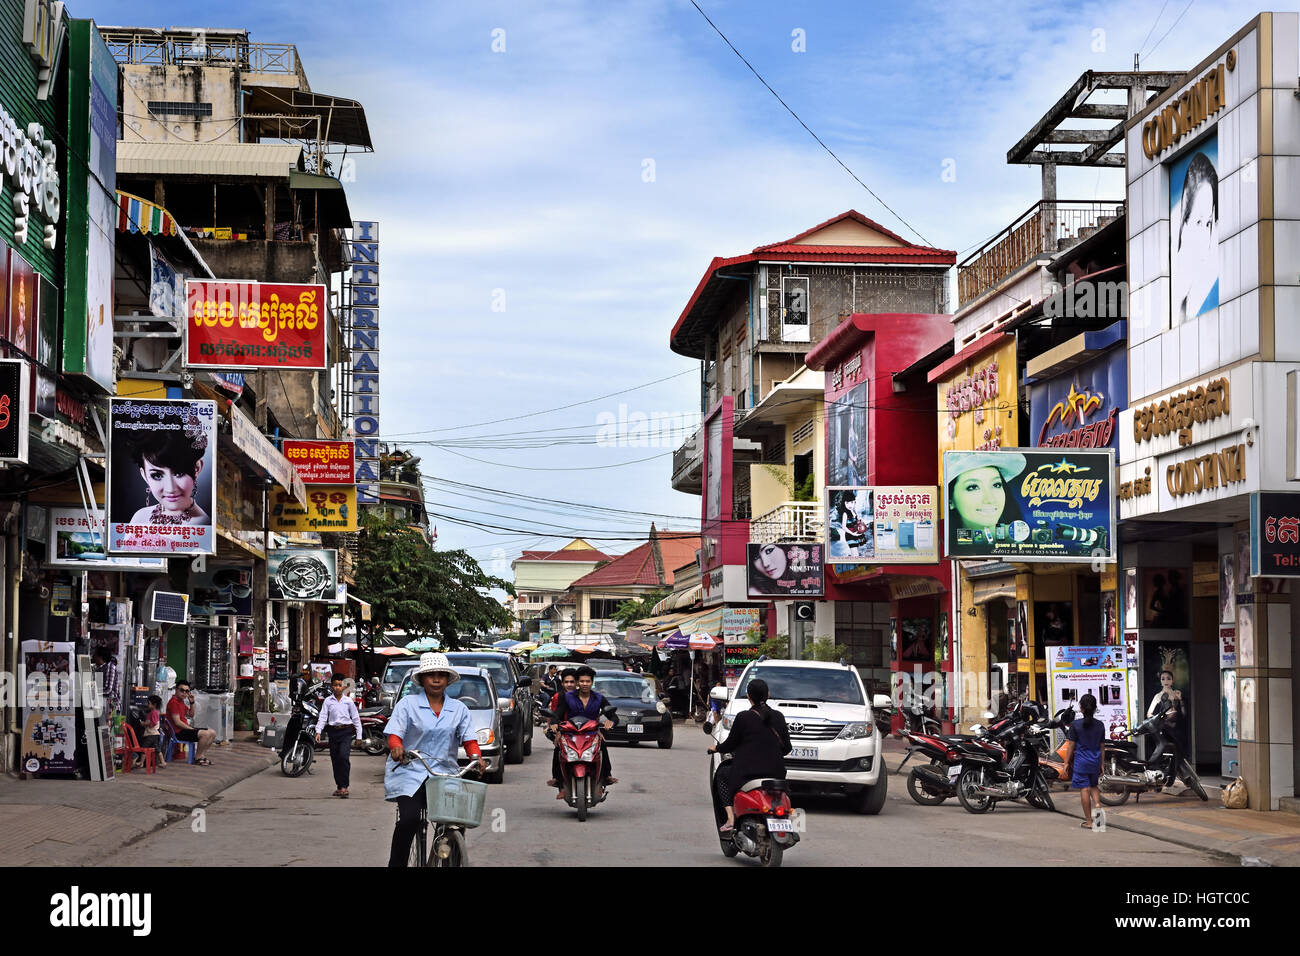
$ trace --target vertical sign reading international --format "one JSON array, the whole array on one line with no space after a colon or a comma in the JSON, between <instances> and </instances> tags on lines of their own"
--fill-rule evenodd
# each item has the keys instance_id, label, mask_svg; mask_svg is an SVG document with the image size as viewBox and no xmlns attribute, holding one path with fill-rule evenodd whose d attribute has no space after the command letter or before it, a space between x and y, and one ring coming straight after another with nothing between
<instances>
[{"instance_id":1,"label":"vertical sign reading international","mask_svg":"<svg viewBox=\"0 0 1300 956\"><path fill-rule=\"evenodd\" d=\"M355 434L357 505L377 504L379 499L379 302L378 223L373 221L355 221L352 228L352 239L348 252L352 286L350 334L352 399L352 429Z\"/></svg>"}]
</instances>

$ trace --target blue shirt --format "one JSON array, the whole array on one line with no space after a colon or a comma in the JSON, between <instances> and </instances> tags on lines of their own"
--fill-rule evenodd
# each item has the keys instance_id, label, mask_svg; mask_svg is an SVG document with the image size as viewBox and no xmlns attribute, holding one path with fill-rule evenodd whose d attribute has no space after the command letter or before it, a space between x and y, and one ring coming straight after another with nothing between
<instances>
[{"instance_id":1,"label":"blue shirt","mask_svg":"<svg viewBox=\"0 0 1300 956\"><path fill-rule=\"evenodd\" d=\"M450 697L444 698L441 714L435 715L425 692L404 697L398 701L385 728L385 734L401 737L403 749L419 750L439 773L454 773L458 772L457 751L462 743L476 738L469 709L461 702ZM414 796L429 775L422 763L417 760L403 766L389 755L385 768L385 800L394 800L400 796Z\"/></svg>"},{"instance_id":2,"label":"blue shirt","mask_svg":"<svg viewBox=\"0 0 1300 956\"><path fill-rule=\"evenodd\" d=\"M1083 717L1072 722L1066 734L1067 739L1075 742L1073 764L1075 772L1092 773L1101 773L1102 744L1105 736L1105 724L1101 720L1094 718L1091 727L1087 726Z\"/></svg>"}]
</instances>

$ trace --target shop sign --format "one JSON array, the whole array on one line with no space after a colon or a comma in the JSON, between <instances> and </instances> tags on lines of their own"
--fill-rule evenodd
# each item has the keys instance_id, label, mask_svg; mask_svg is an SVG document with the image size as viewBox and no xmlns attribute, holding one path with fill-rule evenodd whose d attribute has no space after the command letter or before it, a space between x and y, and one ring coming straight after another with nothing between
<instances>
[{"instance_id":1,"label":"shop sign","mask_svg":"<svg viewBox=\"0 0 1300 956\"><path fill-rule=\"evenodd\" d=\"M285 440L282 444L282 454L294 467L305 484L354 484L355 478L354 441L321 441Z\"/></svg>"},{"instance_id":2,"label":"shop sign","mask_svg":"<svg viewBox=\"0 0 1300 956\"><path fill-rule=\"evenodd\" d=\"M1219 451L1171 463L1165 469L1166 486L1170 494L1175 498L1204 491L1214 490L1232 483L1246 481L1246 445L1242 443L1225 448Z\"/></svg>"},{"instance_id":3,"label":"shop sign","mask_svg":"<svg viewBox=\"0 0 1300 956\"><path fill-rule=\"evenodd\" d=\"M1080 698L1091 693L1097 701L1096 718L1105 725L1107 739L1126 740L1129 729L1136 726L1137 713L1133 696L1129 691L1127 652L1123 646L1047 646L1049 691L1053 711L1072 705L1078 712Z\"/></svg>"},{"instance_id":4,"label":"shop sign","mask_svg":"<svg viewBox=\"0 0 1300 956\"><path fill-rule=\"evenodd\" d=\"M9 198L13 213L13 246L22 248L28 240L30 217L33 211L41 213L46 221L42 230L42 243L46 249L55 249L57 242L57 226L61 213L61 185L58 173L58 150L53 140L46 138L43 126L37 122L24 124L15 119L4 105L0 103L0 141L4 144L0 175L11 194Z\"/></svg>"},{"instance_id":5,"label":"shop sign","mask_svg":"<svg viewBox=\"0 0 1300 956\"><path fill-rule=\"evenodd\" d=\"M1142 146L1147 159L1155 159L1224 108L1226 101L1225 70L1232 71L1235 66L1235 52L1230 51L1225 60L1211 69L1143 124Z\"/></svg>"},{"instance_id":6,"label":"shop sign","mask_svg":"<svg viewBox=\"0 0 1300 956\"><path fill-rule=\"evenodd\" d=\"M376 221L355 221L352 225L352 241L347 245L352 295L346 332L351 356L352 416L351 430L357 437L355 452L357 462L355 477L358 504L375 504L379 503L380 459L378 434L380 429L379 410L380 385L379 362L379 229Z\"/></svg>"},{"instance_id":7,"label":"shop sign","mask_svg":"<svg viewBox=\"0 0 1300 956\"><path fill-rule=\"evenodd\" d=\"M1250 549L1250 572L1251 576L1276 577L1300 577L1300 493L1264 493L1251 494Z\"/></svg>"},{"instance_id":8,"label":"shop sign","mask_svg":"<svg viewBox=\"0 0 1300 956\"><path fill-rule=\"evenodd\" d=\"M159 572L166 572L166 559L161 557L125 556L108 556L106 550L104 511L99 508L89 513L83 508L55 508L50 509L45 566L86 570L145 570Z\"/></svg>"},{"instance_id":9,"label":"shop sign","mask_svg":"<svg viewBox=\"0 0 1300 956\"><path fill-rule=\"evenodd\" d=\"M1114 452L1110 450L1008 449L997 451L949 452L944 455L947 556L967 558L996 558L1013 561L1107 562L1114 559Z\"/></svg>"},{"instance_id":10,"label":"shop sign","mask_svg":"<svg viewBox=\"0 0 1300 956\"><path fill-rule=\"evenodd\" d=\"M737 646L756 645L759 641L750 637L749 633L754 630L761 630L764 608L747 608L727 607L722 609L721 627L724 644L728 647Z\"/></svg>"},{"instance_id":11,"label":"shop sign","mask_svg":"<svg viewBox=\"0 0 1300 956\"><path fill-rule=\"evenodd\" d=\"M37 68L37 99L47 100L51 84L51 80L58 62L67 23L64 14L64 3L47 0L25 0L24 9L22 41Z\"/></svg>"},{"instance_id":12,"label":"shop sign","mask_svg":"<svg viewBox=\"0 0 1300 956\"><path fill-rule=\"evenodd\" d=\"M306 506L302 505L285 492L277 491L270 496L268 521L270 530L278 532L352 532L358 530L357 515L357 492L355 486L325 485L306 485Z\"/></svg>"},{"instance_id":13,"label":"shop sign","mask_svg":"<svg viewBox=\"0 0 1300 956\"><path fill-rule=\"evenodd\" d=\"M187 279L185 284L187 306L185 364L189 367L240 369L286 368L297 369L326 369L326 335L328 315L328 294L325 285L269 283L242 281Z\"/></svg>"},{"instance_id":14,"label":"shop sign","mask_svg":"<svg viewBox=\"0 0 1300 956\"><path fill-rule=\"evenodd\" d=\"M937 486L875 486L872 490L875 561L886 564L933 564L939 560L938 513L939 494Z\"/></svg>"},{"instance_id":15,"label":"shop sign","mask_svg":"<svg viewBox=\"0 0 1300 956\"><path fill-rule=\"evenodd\" d=\"M231 427L231 438L237 448L258 466L299 503L306 503L306 494L303 481L287 458L261 433L250 419L232 404L229 408Z\"/></svg>"},{"instance_id":16,"label":"shop sign","mask_svg":"<svg viewBox=\"0 0 1300 956\"><path fill-rule=\"evenodd\" d=\"M1177 432L1180 447L1193 444L1192 423L1204 423L1230 414L1230 383L1228 377L1222 377L1136 409L1133 419L1133 437L1136 444Z\"/></svg>"},{"instance_id":17,"label":"shop sign","mask_svg":"<svg viewBox=\"0 0 1300 956\"><path fill-rule=\"evenodd\" d=\"M23 732L19 747L21 768L28 774L68 774L76 771L78 738L76 711L77 695L72 684L76 677L73 658L75 645L71 642L47 642L30 640L22 642L20 679L23 695Z\"/></svg>"},{"instance_id":18,"label":"shop sign","mask_svg":"<svg viewBox=\"0 0 1300 956\"><path fill-rule=\"evenodd\" d=\"M272 600L279 600L341 603L345 598L341 591L337 573L337 551L332 549L273 549L267 555L268 597Z\"/></svg>"},{"instance_id":19,"label":"shop sign","mask_svg":"<svg viewBox=\"0 0 1300 956\"><path fill-rule=\"evenodd\" d=\"M1089 448L1118 448L1117 427L1119 412L1127 404L1127 350L1119 348L1096 360L1084 364L1066 374L1032 386L1030 400L1030 431L1038 447Z\"/></svg>"},{"instance_id":20,"label":"shop sign","mask_svg":"<svg viewBox=\"0 0 1300 956\"><path fill-rule=\"evenodd\" d=\"M0 360L0 461L26 464L28 460L30 402L31 395L30 366L26 361L16 359Z\"/></svg>"},{"instance_id":21,"label":"shop sign","mask_svg":"<svg viewBox=\"0 0 1300 956\"><path fill-rule=\"evenodd\" d=\"M210 400L114 399L109 402L109 441L106 497L108 504L108 553L115 554L173 555L215 553L216 474L216 405Z\"/></svg>"},{"instance_id":22,"label":"shop sign","mask_svg":"<svg viewBox=\"0 0 1300 956\"><path fill-rule=\"evenodd\" d=\"M940 406L938 444L941 467L943 453L952 450L988 450L1018 445L1018 384L1015 340L1011 339L984 356L936 383Z\"/></svg>"},{"instance_id":23,"label":"shop sign","mask_svg":"<svg viewBox=\"0 0 1300 956\"><path fill-rule=\"evenodd\" d=\"M750 597L771 598L821 596L824 592L824 570L823 561L824 545L820 543L749 543L747 547L747 588Z\"/></svg>"}]
</instances>

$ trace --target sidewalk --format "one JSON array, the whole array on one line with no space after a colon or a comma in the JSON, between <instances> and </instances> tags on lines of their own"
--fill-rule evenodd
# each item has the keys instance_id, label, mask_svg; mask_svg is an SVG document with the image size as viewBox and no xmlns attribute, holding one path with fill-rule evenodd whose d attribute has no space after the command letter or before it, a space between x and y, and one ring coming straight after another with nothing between
<instances>
[{"instance_id":1,"label":"sidewalk","mask_svg":"<svg viewBox=\"0 0 1300 956\"><path fill-rule=\"evenodd\" d=\"M21 779L0 774L0 866L45 865L89 865L164 825L188 820L192 810L236 783L278 763L278 754L252 742L249 734L239 734L235 742L210 749L211 768L189 765L179 758L151 775L139 770L128 774L118 773L111 782L93 782L74 779Z\"/></svg>"},{"instance_id":2,"label":"sidewalk","mask_svg":"<svg viewBox=\"0 0 1300 956\"><path fill-rule=\"evenodd\" d=\"M1203 802L1186 788L1175 794L1144 794L1139 802L1133 797L1122 807L1104 807L1107 828L1137 833L1182 846L1220 854L1239 864L1300 867L1300 814L1224 809L1218 786L1204 782L1210 800ZM1052 795L1057 810L1078 820L1084 819L1077 790L1054 790ZM903 758L905 747L899 740L886 738L886 764L893 775ZM919 756L909 763L908 768L918 763Z\"/></svg>"}]
</instances>

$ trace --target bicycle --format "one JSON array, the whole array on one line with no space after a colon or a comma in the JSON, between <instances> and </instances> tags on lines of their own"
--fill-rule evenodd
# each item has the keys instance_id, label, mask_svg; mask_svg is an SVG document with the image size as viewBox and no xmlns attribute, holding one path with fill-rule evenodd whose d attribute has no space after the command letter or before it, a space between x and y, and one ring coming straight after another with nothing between
<instances>
[{"instance_id":1,"label":"bicycle","mask_svg":"<svg viewBox=\"0 0 1300 956\"><path fill-rule=\"evenodd\" d=\"M429 819L427 807L420 810L418 830L413 839L408 858L408 867L465 867L469 865L469 860L464 831L467 826L477 826L482 814L483 801L478 800L470 811L476 819L471 825L463 822L464 818L455 822ZM407 763L418 758L430 776L464 778L478 773L476 765L472 762L454 774L444 774L433 769L424 755L416 750L407 749L403 753L402 762ZM429 823L433 823L432 833L429 832Z\"/></svg>"}]
</instances>

